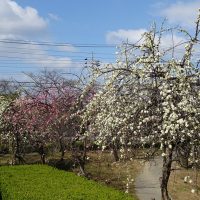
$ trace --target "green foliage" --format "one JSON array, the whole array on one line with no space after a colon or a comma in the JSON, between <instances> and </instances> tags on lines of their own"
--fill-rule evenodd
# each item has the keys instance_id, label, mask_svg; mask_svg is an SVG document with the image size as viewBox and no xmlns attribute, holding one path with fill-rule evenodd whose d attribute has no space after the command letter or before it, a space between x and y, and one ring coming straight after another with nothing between
<instances>
[{"instance_id":1,"label":"green foliage","mask_svg":"<svg viewBox=\"0 0 200 200\"><path fill-rule=\"evenodd\" d=\"M123 193L112 188L107 187L90 180L86 180L84 177L79 177L72 173L59 170L48 166L36 165L24 165L22 166L14 166L0 167L0 177L1 175L0 184L0 188L2 200L56 200L95 200L93 199L104 200L108 199L111 200L131 200L131 197Z\"/></svg>"}]
</instances>

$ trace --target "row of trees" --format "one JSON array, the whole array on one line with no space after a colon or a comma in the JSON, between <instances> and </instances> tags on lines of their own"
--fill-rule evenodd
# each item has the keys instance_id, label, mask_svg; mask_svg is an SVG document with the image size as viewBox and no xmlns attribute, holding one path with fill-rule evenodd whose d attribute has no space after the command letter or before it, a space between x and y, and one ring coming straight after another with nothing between
<instances>
[{"instance_id":1,"label":"row of trees","mask_svg":"<svg viewBox=\"0 0 200 200\"><path fill-rule=\"evenodd\" d=\"M80 82L66 79L54 72L50 73L46 72L38 76L34 75L30 75L31 80L30 84L25 87L22 85L18 86L18 91L6 93L4 90L1 95L1 102L0 107L1 119L0 123L1 129L1 143L9 146L13 156L12 163L25 163L24 156L28 147L32 151L36 151L40 154L42 163L45 164L46 156L46 149L48 145L61 152L60 159L62 161L67 150L71 150L76 161L80 166L84 173L84 160L86 155L79 156L76 142L84 138L80 124L81 124L80 112L84 109L85 105L94 93L88 87L84 89Z\"/></svg>"},{"instance_id":2,"label":"row of trees","mask_svg":"<svg viewBox=\"0 0 200 200\"><path fill-rule=\"evenodd\" d=\"M161 185L162 200L170 199L167 187L173 161L177 161L185 167L193 167L197 169L199 165L200 153L200 100L199 83L200 79L199 62L194 62L193 53L196 49L195 45L198 44L200 16L197 17L196 28L193 35L181 30L187 37L187 41L180 44L185 46L182 50L182 57L176 55L176 45L166 48L162 46L162 36L171 33L175 30L162 28L158 31L154 25L149 32L146 32L137 44L126 44L122 46L118 61L114 64L100 66L93 63L91 68L92 72L89 83L85 85L81 84L81 80L69 81L51 73L36 77L32 75L33 85L28 89L21 91L10 96L7 94L1 95L0 111L1 141L6 141L11 144L13 155L13 162L23 163L24 148L28 143L40 153L42 162L45 163L45 153L44 149L47 144L59 144L62 160L67 149L71 149L84 175L84 165L86 157L87 142L94 142L103 149L111 149L116 161L134 159L134 150L140 148L149 148L148 155L153 156L156 151L160 151L163 158L163 163ZM76 142L81 141L84 147L80 158L77 153Z\"/></svg>"}]
</instances>

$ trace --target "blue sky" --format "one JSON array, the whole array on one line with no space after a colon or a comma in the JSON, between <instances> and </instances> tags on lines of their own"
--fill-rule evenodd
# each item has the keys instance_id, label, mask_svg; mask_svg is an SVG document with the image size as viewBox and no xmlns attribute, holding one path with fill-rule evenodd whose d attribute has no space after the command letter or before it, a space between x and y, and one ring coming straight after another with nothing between
<instances>
[{"instance_id":1,"label":"blue sky","mask_svg":"<svg viewBox=\"0 0 200 200\"><path fill-rule=\"evenodd\" d=\"M179 25L192 31L193 24L197 11L200 6L200 1L194 0L135 0L37 0L0 0L0 70L1 78L7 78L11 76L17 80L20 76L23 79L21 72L34 72L39 71L45 67L50 69L61 70L79 71L84 64L84 59L91 56L93 51L95 57L103 62L114 62L115 58L114 54L116 50L115 48L85 47L77 47L73 44L104 44L106 45L117 44L128 39L130 42L134 42L139 38L142 33L148 29L153 21L159 24L166 18L168 19L168 26L174 26ZM26 44L9 43L12 40L20 40L41 42L46 41L52 43L69 43L70 45L63 47L41 46ZM182 39L177 34L177 41ZM79 66L77 69L73 66ZM9 42L5 43L5 39Z\"/></svg>"},{"instance_id":2,"label":"blue sky","mask_svg":"<svg viewBox=\"0 0 200 200\"><path fill-rule=\"evenodd\" d=\"M49 36L53 39L59 41L63 41L75 43L106 43L106 33L110 31L121 29L131 29L144 28L148 26L156 17L151 13L154 13L154 5L160 1L152 0L145 1L123 0L50 0L52 1L46 0L39 1L31 0L19 0L18 3L24 7L28 5L32 7L37 9L40 15L45 19L49 19ZM51 18L51 14L55 16L55 20Z\"/></svg>"}]
</instances>

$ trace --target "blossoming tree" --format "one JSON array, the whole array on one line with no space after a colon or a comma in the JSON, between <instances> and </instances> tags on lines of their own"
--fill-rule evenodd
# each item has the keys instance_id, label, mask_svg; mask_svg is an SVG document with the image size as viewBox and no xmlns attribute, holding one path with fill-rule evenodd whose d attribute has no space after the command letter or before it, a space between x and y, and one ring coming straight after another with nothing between
<instances>
[{"instance_id":1,"label":"blossoming tree","mask_svg":"<svg viewBox=\"0 0 200 200\"><path fill-rule=\"evenodd\" d=\"M110 144L114 145L115 155L119 148L120 158L132 158L131 152L134 147L144 147L148 144L154 151L158 145L162 152L163 161L161 185L162 200L170 200L167 187L173 161L178 159L178 155L186 148L190 152L187 158L191 165L195 167L199 164L200 128L200 109L199 104L200 100L199 85L199 72L198 63L196 64L193 59L193 52L198 41L199 32L200 14L196 22L196 28L194 32L194 37L184 30L180 31L186 35L187 41L180 44L169 47L162 46L162 37L166 34L171 33L175 29L164 29L162 25L161 31L157 31L155 26L148 32L144 33L142 38L138 43L133 45L129 44L122 45L122 49L116 64L110 64L99 68L93 69L95 78L99 76L104 77L102 87L87 106L82 120L90 120L87 135L95 135L96 141L104 149ZM185 46L182 50L182 57L176 55L176 47Z\"/></svg>"},{"instance_id":2,"label":"blossoming tree","mask_svg":"<svg viewBox=\"0 0 200 200\"><path fill-rule=\"evenodd\" d=\"M84 161L86 156L86 150L81 159L78 159L78 150L75 144L84 138L80 135L83 135L84 129L80 129L80 121L81 123L80 113L89 99L92 93L87 89L82 92L83 88L77 81L68 80L59 76L58 74L45 72L45 74L37 75L30 75L31 81L29 87L25 88L21 85L23 91L22 95L12 102L2 116L4 128L3 126L4 133L9 133L8 135L13 138L13 145L14 164L17 158L21 158L19 162L23 161L22 149L25 143L27 143L40 153L42 163L45 163L46 151L45 151L47 144L60 148L61 156L61 161L63 161L66 150L71 150L75 161L77 161L83 170Z\"/></svg>"},{"instance_id":3,"label":"blossoming tree","mask_svg":"<svg viewBox=\"0 0 200 200\"><path fill-rule=\"evenodd\" d=\"M41 156L42 163L45 163L45 152L44 148L46 144L51 143L59 143L61 152L61 159L63 159L65 150L65 146L64 141L67 137L74 137L75 133L75 126L70 119L71 114L71 110L75 102L77 95L76 91L71 88L65 86L62 90L62 94L58 93L61 91L51 87L49 88L40 89L40 91L34 94L27 96L21 97L15 100L7 111L4 115L4 122L6 122L12 130L9 131L16 135L16 132L21 136L25 137L29 142L31 144L36 147Z\"/></svg>"},{"instance_id":4,"label":"blossoming tree","mask_svg":"<svg viewBox=\"0 0 200 200\"><path fill-rule=\"evenodd\" d=\"M1 141L5 143L8 143L8 148L12 150L14 156L13 159L14 160L18 159L20 161L18 162L23 162L23 160L20 154L21 154L19 148L19 140L18 133L15 134L16 137L12 137L11 135L12 135L10 131L11 130L11 126L7 122L5 119L5 113L7 113L15 100L18 98L19 94L16 92L14 93L6 94L2 94L0 97L0 133Z\"/></svg>"}]
</instances>

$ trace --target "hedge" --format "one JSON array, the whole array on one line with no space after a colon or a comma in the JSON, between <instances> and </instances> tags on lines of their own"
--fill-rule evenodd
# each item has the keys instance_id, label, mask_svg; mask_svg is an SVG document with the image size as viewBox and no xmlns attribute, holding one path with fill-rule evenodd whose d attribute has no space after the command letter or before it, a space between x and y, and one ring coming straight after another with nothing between
<instances>
[{"instance_id":1,"label":"hedge","mask_svg":"<svg viewBox=\"0 0 200 200\"><path fill-rule=\"evenodd\" d=\"M78 176L70 172L59 170L49 166L43 165L21 165L17 166L4 166L0 167L0 191L1 195L0 199L5 200L97 200L129 200L134 199L120 191L114 189L90 180Z\"/></svg>"}]
</instances>

